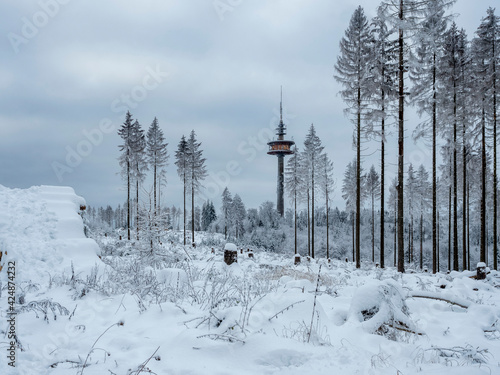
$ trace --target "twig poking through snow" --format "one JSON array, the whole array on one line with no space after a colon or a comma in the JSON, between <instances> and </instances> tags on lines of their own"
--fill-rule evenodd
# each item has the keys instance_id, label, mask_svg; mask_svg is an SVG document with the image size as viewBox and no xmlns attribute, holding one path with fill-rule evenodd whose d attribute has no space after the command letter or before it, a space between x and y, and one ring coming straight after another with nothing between
<instances>
[{"instance_id":1,"label":"twig poking through snow","mask_svg":"<svg viewBox=\"0 0 500 375\"><path fill-rule=\"evenodd\" d=\"M311 321L310 328L308 334L308 339L307 341L309 344L312 331L313 324L315 311L316 307L316 303L319 287L320 281L320 277L321 269L322 265L319 266L318 274L317 283L315 292L313 308Z\"/></svg>"},{"instance_id":2,"label":"twig poking through snow","mask_svg":"<svg viewBox=\"0 0 500 375\"><path fill-rule=\"evenodd\" d=\"M245 341L242 340L233 336L220 334L207 334L199 336L196 338L201 338L206 337L211 339L214 340L220 339L221 340L232 342L236 341L245 344Z\"/></svg>"},{"instance_id":3,"label":"twig poking through snow","mask_svg":"<svg viewBox=\"0 0 500 375\"><path fill-rule=\"evenodd\" d=\"M274 315L268 319L270 321L278 316L278 315L283 313L289 309L300 303L302 303L306 301L304 300L300 300L302 301L295 302L283 309L278 312Z\"/></svg>"}]
</instances>

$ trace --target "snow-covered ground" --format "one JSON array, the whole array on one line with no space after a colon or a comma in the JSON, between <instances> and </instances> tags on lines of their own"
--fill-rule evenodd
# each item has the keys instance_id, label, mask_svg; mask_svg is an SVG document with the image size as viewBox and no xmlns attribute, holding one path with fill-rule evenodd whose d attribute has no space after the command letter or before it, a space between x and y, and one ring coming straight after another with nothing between
<instances>
[{"instance_id":1,"label":"snow-covered ground","mask_svg":"<svg viewBox=\"0 0 500 375\"><path fill-rule=\"evenodd\" d=\"M500 374L500 273L492 271L485 281L473 280L470 272L431 275L419 273L398 274L394 269L379 270L367 263L357 271L350 262L333 261L329 264L322 260L293 265L293 257L256 252L252 258L238 252L238 264L224 265L222 248L202 245L209 242L209 235L199 234L196 248L184 249L180 244L180 235L170 233L154 256L140 246L109 237L99 239L101 247L84 236L79 209L85 202L70 188L36 187L25 190L13 190L0 186L0 249L2 257L0 308L0 374L167 374L171 375L244 374ZM15 355L15 368L9 367L9 287L7 269L11 261L15 261L17 349Z\"/></svg>"}]
</instances>

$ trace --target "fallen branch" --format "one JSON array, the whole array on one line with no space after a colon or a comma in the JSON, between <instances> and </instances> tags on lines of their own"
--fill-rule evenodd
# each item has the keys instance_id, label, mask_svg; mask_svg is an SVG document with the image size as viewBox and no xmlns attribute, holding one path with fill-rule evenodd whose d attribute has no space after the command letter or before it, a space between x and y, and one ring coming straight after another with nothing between
<instances>
[{"instance_id":1,"label":"fallen branch","mask_svg":"<svg viewBox=\"0 0 500 375\"><path fill-rule=\"evenodd\" d=\"M79 361L67 360L62 361L56 362L50 365L51 368L56 368L59 364L64 363L69 363L77 366L78 367L82 365L83 364Z\"/></svg>"},{"instance_id":2,"label":"fallen branch","mask_svg":"<svg viewBox=\"0 0 500 375\"><path fill-rule=\"evenodd\" d=\"M450 304L458 306L462 308L467 309L471 304L469 301L461 299L459 300L456 298L447 298L441 295L441 294L426 292L412 292L409 297L418 298L423 298L437 300L446 302Z\"/></svg>"},{"instance_id":3,"label":"fallen branch","mask_svg":"<svg viewBox=\"0 0 500 375\"><path fill-rule=\"evenodd\" d=\"M403 331L405 332L414 334L419 335L424 335L424 333L415 331L403 326L390 324L387 324L388 326L397 330Z\"/></svg>"}]
</instances>

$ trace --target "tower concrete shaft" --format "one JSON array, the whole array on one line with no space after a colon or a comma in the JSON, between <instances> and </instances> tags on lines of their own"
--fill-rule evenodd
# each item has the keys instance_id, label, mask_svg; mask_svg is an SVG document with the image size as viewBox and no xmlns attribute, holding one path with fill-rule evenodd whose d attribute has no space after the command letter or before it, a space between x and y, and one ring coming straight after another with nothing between
<instances>
[{"instance_id":1,"label":"tower concrete shaft","mask_svg":"<svg viewBox=\"0 0 500 375\"><path fill-rule=\"evenodd\" d=\"M282 155L284 154L278 155L278 168L277 195L277 209L278 213L282 216L284 216L284 155Z\"/></svg>"}]
</instances>

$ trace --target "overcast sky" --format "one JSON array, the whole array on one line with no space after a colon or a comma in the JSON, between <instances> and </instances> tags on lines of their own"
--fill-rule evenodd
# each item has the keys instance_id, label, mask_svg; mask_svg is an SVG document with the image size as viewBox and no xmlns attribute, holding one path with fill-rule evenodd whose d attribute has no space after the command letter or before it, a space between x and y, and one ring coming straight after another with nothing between
<instances>
[{"instance_id":1,"label":"overcast sky","mask_svg":"<svg viewBox=\"0 0 500 375\"><path fill-rule=\"evenodd\" d=\"M344 103L338 95L339 87L333 77L339 42L356 7L362 4L368 17L374 16L378 1L318 0L149 0L136 1L50 0L32 1L2 1L0 16L0 130L0 185L22 188L42 184L71 186L93 206L124 203L126 196L117 159L120 139L116 133L128 108L146 130L156 115L169 144L168 184L164 191L164 203L180 205L182 201L181 185L173 163L175 150L180 138L194 129L203 148L209 174L205 195L220 206L220 195L226 185L233 194L239 193L247 207L257 207L265 200L276 200L277 159L266 154L267 138L278 120L280 91L282 85L288 135L301 147L309 126L313 122L334 165L337 184L334 204L344 208L340 190L345 166L354 157L351 122L343 114ZM458 0L452 11L457 14L456 23L472 36L489 6L496 6L496 0ZM423 145L415 145L407 138L407 162L429 164L430 156ZM393 149L398 140L393 136L388 138L389 174L395 175L395 160ZM375 160L376 144L366 145L366 169ZM409 120L407 135L417 122Z\"/></svg>"}]
</instances>

